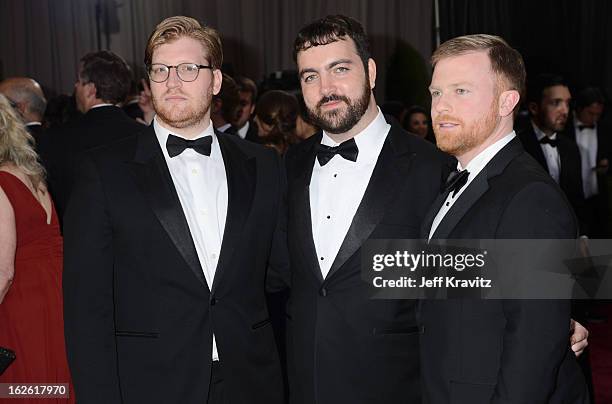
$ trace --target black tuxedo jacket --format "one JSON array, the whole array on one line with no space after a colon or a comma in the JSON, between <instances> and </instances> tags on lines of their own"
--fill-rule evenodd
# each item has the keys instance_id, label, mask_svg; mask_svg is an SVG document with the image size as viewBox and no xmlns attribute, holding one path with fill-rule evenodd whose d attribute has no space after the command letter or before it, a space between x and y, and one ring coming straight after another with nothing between
<instances>
[{"instance_id":1,"label":"black tuxedo jacket","mask_svg":"<svg viewBox=\"0 0 612 404\"><path fill-rule=\"evenodd\" d=\"M152 125L137 135L85 153L65 218L65 262L64 275L65 329L68 357L78 401L84 403L206 403L210 379L213 331L216 337L228 402L273 404L282 402L283 389L280 364L266 305L264 279L282 202L284 171L276 152L231 136L217 133L227 174L228 202L226 225L214 281L210 290L205 280L185 216Z\"/></svg>"},{"instance_id":2,"label":"black tuxedo jacket","mask_svg":"<svg viewBox=\"0 0 612 404\"><path fill-rule=\"evenodd\" d=\"M582 222L584 215L584 197L582 180L580 152L575 142L560 132L557 134L558 144L557 148L560 158L560 174L559 185L565 194L579 219L583 228L584 224ZM549 172L546 160L540 144L534 131L530 122L525 129L517 134L526 152L530 154L544 169L547 172ZM582 233L587 230L583 229Z\"/></svg>"},{"instance_id":3,"label":"black tuxedo jacket","mask_svg":"<svg viewBox=\"0 0 612 404\"><path fill-rule=\"evenodd\" d=\"M597 126L597 155L596 159L598 163L602 159L612 160L612 139L610 138L612 135L612 127L605 122L600 121ZM599 195L603 195L607 196L608 192L607 185L607 175L610 175L610 169L607 174L598 175L598 181ZM576 142L576 129L574 125L573 116L567 123L563 135L569 137L572 141Z\"/></svg>"},{"instance_id":4,"label":"black tuxedo jacket","mask_svg":"<svg viewBox=\"0 0 612 404\"><path fill-rule=\"evenodd\" d=\"M27 130L32 136L34 139L37 152L39 143L40 145L41 139L44 135L44 129L42 125L38 124L34 124L30 125L26 125L25 127Z\"/></svg>"},{"instance_id":5,"label":"black tuxedo jacket","mask_svg":"<svg viewBox=\"0 0 612 404\"><path fill-rule=\"evenodd\" d=\"M43 163L47 169L49 186L59 217L62 218L75 180L78 157L84 151L120 140L142 130L145 126L137 122L124 113L121 108L114 106L106 106L91 109L76 121L66 125L48 130L40 144Z\"/></svg>"},{"instance_id":6,"label":"black tuxedo jacket","mask_svg":"<svg viewBox=\"0 0 612 404\"><path fill-rule=\"evenodd\" d=\"M420 389L418 343L419 330L416 319L415 302L406 300L373 300L369 298L368 285L361 277L360 248L366 240L380 238L417 238L422 219L438 193L445 163L449 159L429 143L409 134L394 125L387 137L360 205L327 277L323 279L318 262L312 234L309 188L317 147L323 137L320 133L290 148L286 156L288 188L288 241L291 260L292 287L289 305L288 336L288 363L292 404L385 403L385 404L420 402Z\"/></svg>"},{"instance_id":7,"label":"black tuxedo jacket","mask_svg":"<svg viewBox=\"0 0 612 404\"><path fill-rule=\"evenodd\" d=\"M582 403L586 398L584 381L568 341L568 327L570 320L570 301L488 300L451 299L447 300L422 300L421 305L421 319L424 330L421 340L421 360L425 392L425 402L434 404L455 403L475 404L496 403L528 404L547 403ZM571 239L577 237L577 224L569 203L557 185L523 149L516 137L500 151L468 186L441 221L432 237L440 239ZM421 235L427 238L434 218L449 193L443 193L438 198L425 218Z\"/></svg>"}]
</instances>

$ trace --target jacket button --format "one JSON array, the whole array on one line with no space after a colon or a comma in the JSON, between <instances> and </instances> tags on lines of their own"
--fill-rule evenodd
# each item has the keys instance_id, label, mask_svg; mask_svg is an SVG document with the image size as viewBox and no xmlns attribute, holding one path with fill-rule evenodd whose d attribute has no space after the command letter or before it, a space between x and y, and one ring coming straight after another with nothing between
<instances>
[{"instance_id":1,"label":"jacket button","mask_svg":"<svg viewBox=\"0 0 612 404\"><path fill-rule=\"evenodd\" d=\"M327 291L325 287L322 287L319 292L320 296L325 297L327 296Z\"/></svg>"},{"instance_id":2,"label":"jacket button","mask_svg":"<svg viewBox=\"0 0 612 404\"><path fill-rule=\"evenodd\" d=\"M214 306L216 304L217 300L217 299L213 297L212 299L211 297L210 304L212 306Z\"/></svg>"}]
</instances>

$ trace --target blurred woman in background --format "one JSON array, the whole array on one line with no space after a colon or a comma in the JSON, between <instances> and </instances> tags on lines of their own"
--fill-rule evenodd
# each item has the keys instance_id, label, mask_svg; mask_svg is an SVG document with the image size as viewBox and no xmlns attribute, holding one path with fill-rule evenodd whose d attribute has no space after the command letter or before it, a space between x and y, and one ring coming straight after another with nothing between
<instances>
[{"instance_id":1,"label":"blurred woman in background","mask_svg":"<svg viewBox=\"0 0 612 404\"><path fill-rule=\"evenodd\" d=\"M0 95L0 345L14 350L17 358L0 377L0 383L30 384L35 383L71 383L66 357L63 327L62 285L62 267L63 247L57 216L44 181L44 170L31 144L31 137L5 97ZM58 403L75 402L72 387L70 387L70 399L19 399L19 403Z\"/></svg>"},{"instance_id":2,"label":"blurred woman in background","mask_svg":"<svg viewBox=\"0 0 612 404\"><path fill-rule=\"evenodd\" d=\"M429 113L423 107L417 106L413 106L409 108L404 118L404 128L408 131L424 139L431 140L430 135L430 124Z\"/></svg>"},{"instance_id":3,"label":"blurred woman in background","mask_svg":"<svg viewBox=\"0 0 612 404\"><path fill-rule=\"evenodd\" d=\"M296 98L291 94L284 91L276 90L272 90L263 94L257 102L254 113L255 117L254 120L258 127L258 133L262 144L275 148L281 155L285 152L290 144L297 143L298 139L296 135L296 122L298 114L298 104Z\"/></svg>"}]
</instances>

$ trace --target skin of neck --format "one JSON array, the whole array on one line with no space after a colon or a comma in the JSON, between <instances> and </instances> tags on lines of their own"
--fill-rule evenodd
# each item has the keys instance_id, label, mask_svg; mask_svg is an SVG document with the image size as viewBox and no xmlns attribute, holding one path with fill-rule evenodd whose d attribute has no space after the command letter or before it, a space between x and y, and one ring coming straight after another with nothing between
<instances>
[{"instance_id":1,"label":"skin of neck","mask_svg":"<svg viewBox=\"0 0 612 404\"><path fill-rule=\"evenodd\" d=\"M542 124L540 120L539 120L537 116L533 116L533 122L538 128L538 129L548 137L552 137L556 132Z\"/></svg>"},{"instance_id":2,"label":"skin of neck","mask_svg":"<svg viewBox=\"0 0 612 404\"><path fill-rule=\"evenodd\" d=\"M207 113L199 122L193 125L183 128L176 128L162 120L158 115L156 118L159 124L170 132L186 139L193 139L207 129L210 124L211 124L210 113Z\"/></svg>"},{"instance_id":3,"label":"skin of neck","mask_svg":"<svg viewBox=\"0 0 612 404\"><path fill-rule=\"evenodd\" d=\"M372 93L370 100L367 110L355 126L354 126L348 131L343 133L337 134L327 133L334 142L341 143L354 137L362 131L375 119L378 114L378 110L377 106L376 101Z\"/></svg>"}]
</instances>

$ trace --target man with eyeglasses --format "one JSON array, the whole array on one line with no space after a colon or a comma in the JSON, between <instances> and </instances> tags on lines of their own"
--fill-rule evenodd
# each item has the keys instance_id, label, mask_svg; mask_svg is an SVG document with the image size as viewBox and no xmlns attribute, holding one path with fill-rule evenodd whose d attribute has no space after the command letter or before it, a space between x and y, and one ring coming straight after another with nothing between
<instances>
[{"instance_id":1,"label":"man with eyeglasses","mask_svg":"<svg viewBox=\"0 0 612 404\"><path fill-rule=\"evenodd\" d=\"M281 162L273 150L214 131L210 117L211 98L220 91L222 54L218 32L187 17L171 17L159 23L149 40L145 55L155 116L152 125L128 139L86 153L65 219L65 258L64 287L67 350L77 398L82 403L257 403L274 404L283 402L281 369L265 299L266 281L271 288L282 286L283 278L265 270L269 264L278 270L285 265L286 257L270 257L270 251L286 253L281 230L283 181Z\"/></svg>"}]
</instances>

